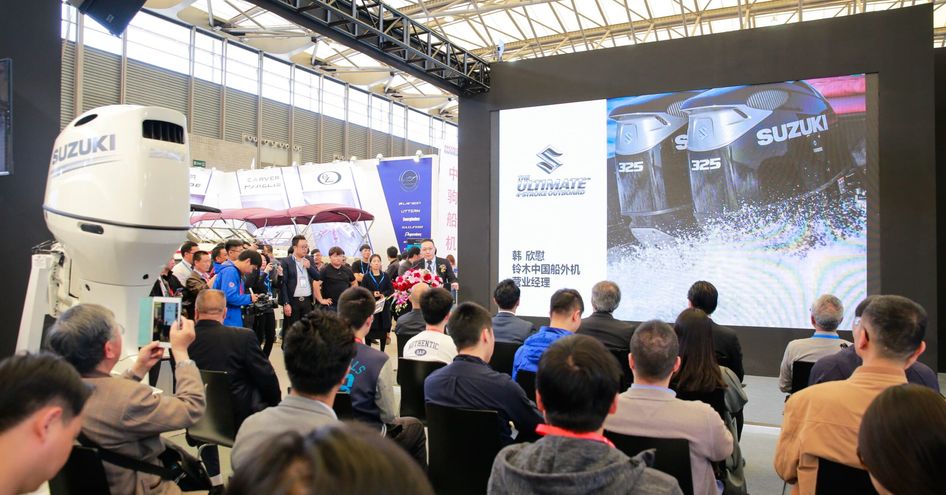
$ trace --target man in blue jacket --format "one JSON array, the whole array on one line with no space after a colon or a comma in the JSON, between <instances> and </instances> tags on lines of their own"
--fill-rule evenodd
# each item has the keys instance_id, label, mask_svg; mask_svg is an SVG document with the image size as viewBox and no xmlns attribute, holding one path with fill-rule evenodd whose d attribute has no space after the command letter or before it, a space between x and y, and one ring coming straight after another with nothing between
<instances>
[{"instance_id":1,"label":"man in blue jacket","mask_svg":"<svg viewBox=\"0 0 946 495\"><path fill-rule=\"evenodd\" d=\"M228 260L221 264L212 288L224 291L226 297L227 313L223 323L228 326L244 327L242 312L242 307L257 301L257 294L246 294L243 282L243 275L258 270L262 262L261 257L257 251L247 250L240 253L235 262Z\"/></svg>"},{"instance_id":2,"label":"man in blue jacket","mask_svg":"<svg viewBox=\"0 0 946 495\"><path fill-rule=\"evenodd\" d=\"M542 326L538 332L528 337L517 351L514 358L512 376L514 380L520 370L536 372L538 367L538 363L543 353L552 343L561 338L575 333L579 328L584 307L582 298L578 291L571 289L559 289L553 295L550 302L550 322L548 326Z\"/></svg>"}]
</instances>

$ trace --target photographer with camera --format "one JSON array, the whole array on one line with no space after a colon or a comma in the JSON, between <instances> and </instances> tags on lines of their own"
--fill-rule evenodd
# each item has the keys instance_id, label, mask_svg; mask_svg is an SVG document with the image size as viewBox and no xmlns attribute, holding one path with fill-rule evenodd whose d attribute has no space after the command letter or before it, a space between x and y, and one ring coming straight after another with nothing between
<instances>
[{"instance_id":1,"label":"photographer with camera","mask_svg":"<svg viewBox=\"0 0 946 495\"><path fill-rule=\"evenodd\" d=\"M247 311L244 317L245 323L253 329L266 357L269 358L275 339L275 332L276 320L274 310L279 307L272 295L272 287L271 276L275 275L274 265L270 256L265 253L261 253L262 265L257 271L246 276L244 283L253 294L257 295L257 300L251 305L247 306Z\"/></svg>"},{"instance_id":2,"label":"photographer with camera","mask_svg":"<svg viewBox=\"0 0 946 495\"><path fill-rule=\"evenodd\" d=\"M248 250L240 252L235 261L228 260L221 264L211 288L223 291L226 296L226 317L223 323L229 326L245 327L242 312L242 308L257 301L258 295L246 292L243 280L243 275L252 273L262 265L261 255L255 251Z\"/></svg>"}]
</instances>

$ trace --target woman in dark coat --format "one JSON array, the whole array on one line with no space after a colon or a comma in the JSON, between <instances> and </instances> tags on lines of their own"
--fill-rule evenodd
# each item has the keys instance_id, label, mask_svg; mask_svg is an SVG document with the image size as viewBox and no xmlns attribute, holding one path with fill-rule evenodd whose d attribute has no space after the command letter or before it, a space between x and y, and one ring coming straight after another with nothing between
<instances>
[{"instance_id":1,"label":"woman in dark coat","mask_svg":"<svg viewBox=\"0 0 946 495\"><path fill-rule=\"evenodd\" d=\"M364 276L360 285L372 292L375 297L376 301L391 296L394 292L392 281L388 275L381 270L381 256L375 253L370 259L370 268ZM392 325L391 306L391 299L386 299L383 311L376 314L367 338L369 344L375 340L380 340L380 348L383 352L390 338L389 334Z\"/></svg>"}]
</instances>

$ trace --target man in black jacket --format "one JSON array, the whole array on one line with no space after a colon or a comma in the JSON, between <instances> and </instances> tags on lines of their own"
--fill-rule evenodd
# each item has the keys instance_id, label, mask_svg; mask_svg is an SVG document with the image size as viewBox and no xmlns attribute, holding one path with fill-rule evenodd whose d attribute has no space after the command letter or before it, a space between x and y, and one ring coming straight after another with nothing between
<instances>
[{"instance_id":1,"label":"man in black jacket","mask_svg":"<svg viewBox=\"0 0 946 495\"><path fill-rule=\"evenodd\" d=\"M321 285L321 277L314 261L307 256L308 250L308 242L304 235L298 235L292 238L292 254L281 260L283 274L280 286L280 303L285 317L282 328L283 333L296 321L313 310L313 298L321 303L320 289Z\"/></svg>"},{"instance_id":2,"label":"man in black jacket","mask_svg":"<svg viewBox=\"0 0 946 495\"><path fill-rule=\"evenodd\" d=\"M741 347L737 334L730 328L719 325L714 320L712 327L713 341L718 364L730 368L737 376L741 382L744 377L744 372ZM703 310L707 315L711 315L717 306L718 296L718 290L708 281L697 281L690 288L687 295L690 307Z\"/></svg>"},{"instance_id":3,"label":"man in black jacket","mask_svg":"<svg viewBox=\"0 0 946 495\"><path fill-rule=\"evenodd\" d=\"M589 317L583 319L577 333L590 336L598 340L610 351L629 352L630 341L636 327L628 322L615 319L612 314L617 308L620 302L621 294L619 287L613 281L600 281L593 286L591 300L594 311Z\"/></svg>"},{"instance_id":4,"label":"man in black jacket","mask_svg":"<svg viewBox=\"0 0 946 495\"><path fill-rule=\"evenodd\" d=\"M412 267L416 269L426 269L442 278L445 286L449 284L451 289L455 291L459 288L458 280L449 261L444 258L436 257L436 247L432 239L424 239L421 244L421 259Z\"/></svg>"},{"instance_id":5,"label":"man in black jacket","mask_svg":"<svg viewBox=\"0 0 946 495\"><path fill-rule=\"evenodd\" d=\"M280 386L274 369L261 350L256 336L253 331L243 328L224 326L223 321L226 315L226 299L223 291L207 289L200 292L195 303L195 328L196 338L188 350L190 357L201 370L226 372L229 377L235 426L237 430L247 416L271 406L276 406L281 400ZM203 449L202 458L211 477L220 476L218 451L214 446Z\"/></svg>"}]
</instances>

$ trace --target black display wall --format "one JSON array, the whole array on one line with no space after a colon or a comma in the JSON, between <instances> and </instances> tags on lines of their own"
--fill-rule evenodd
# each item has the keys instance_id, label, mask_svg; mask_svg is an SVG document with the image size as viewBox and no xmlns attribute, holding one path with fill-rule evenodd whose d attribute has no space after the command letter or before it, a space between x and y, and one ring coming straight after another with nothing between
<instances>
[{"instance_id":1,"label":"black display wall","mask_svg":"<svg viewBox=\"0 0 946 495\"><path fill-rule=\"evenodd\" d=\"M0 58L13 58L13 175L0 177L0 231L5 239L0 244L0 257L3 261L3 277L0 283L0 357L10 355L14 351L30 269L30 247L52 237L44 225L42 206L50 153L59 128L61 57L60 30L60 3L50 1L28 2L4 2L3 13L0 17Z\"/></svg>"},{"instance_id":2,"label":"black display wall","mask_svg":"<svg viewBox=\"0 0 946 495\"><path fill-rule=\"evenodd\" d=\"M946 165L946 48L939 48L934 50L935 76L935 113L936 145L936 161L938 170L942 170ZM937 201L937 237L938 253L946 247L946 201ZM946 302L946 262L937 266L938 307L942 309ZM940 365L940 371L946 371L946 339L940 339L938 347L938 361ZM946 191L946 173L939 173L936 177L936 183L937 191Z\"/></svg>"},{"instance_id":3,"label":"black display wall","mask_svg":"<svg viewBox=\"0 0 946 495\"><path fill-rule=\"evenodd\" d=\"M872 227L870 257L879 256L880 273L872 273L868 285L882 292L906 295L923 304L930 316L926 342L930 349L921 359L935 368L937 363L936 199L934 149L934 77L931 6L917 7L767 28L667 41L493 65L491 89L487 94L460 99L460 223L458 259L462 260L461 298L488 305L496 276L497 232L495 138L490 120L497 110L632 95L862 73L878 74L878 111L879 228ZM738 327L747 373L776 376L786 342L811 334L806 330ZM563 232L562 239L580 249L581 232Z\"/></svg>"}]
</instances>

